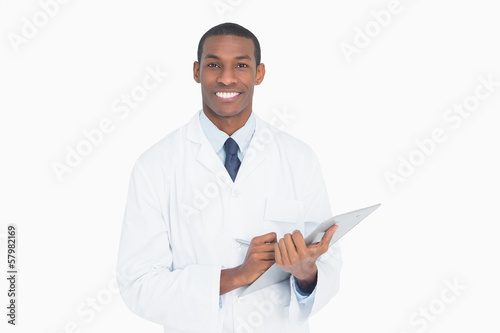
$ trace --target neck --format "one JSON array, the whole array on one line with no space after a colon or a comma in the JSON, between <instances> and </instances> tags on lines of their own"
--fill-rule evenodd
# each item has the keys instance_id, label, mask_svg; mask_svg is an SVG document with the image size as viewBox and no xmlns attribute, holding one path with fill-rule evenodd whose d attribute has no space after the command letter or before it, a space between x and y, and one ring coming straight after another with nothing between
<instances>
[{"instance_id":1,"label":"neck","mask_svg":"<svg viewBox=\"0 0 500 333\"><path fill-rule=\"evenodd\" d=\"M250 116L251 112L251 107L248 108L235 115L231 116L221 116L217 114L212 110L204 107L203 111L209 119L217 128L225 133L230 136L239 129L245 125Z\"/></svg>"}]
</instances>

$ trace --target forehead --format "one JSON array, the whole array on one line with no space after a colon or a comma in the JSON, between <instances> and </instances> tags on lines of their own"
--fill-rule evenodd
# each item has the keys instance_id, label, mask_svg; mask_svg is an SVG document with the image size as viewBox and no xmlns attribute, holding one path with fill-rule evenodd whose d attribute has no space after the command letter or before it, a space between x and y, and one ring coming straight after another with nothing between
<instances>
[{"instance_id":1,"label":"forehead","mask_svg":"<svg viewBox=\"0 0 500 333\"><path fill-rule=\"evenodd\" d=\"M221 36L211 36L206 39L203 47L202 60L208 55L214 55L222 59L225 58L231 58L243 56L248 56L255 61L255 57L254 52L255 52L254 45L252 39L243 37L233 36L228 36L225 35Z\"/></svg>"}]
</instances>

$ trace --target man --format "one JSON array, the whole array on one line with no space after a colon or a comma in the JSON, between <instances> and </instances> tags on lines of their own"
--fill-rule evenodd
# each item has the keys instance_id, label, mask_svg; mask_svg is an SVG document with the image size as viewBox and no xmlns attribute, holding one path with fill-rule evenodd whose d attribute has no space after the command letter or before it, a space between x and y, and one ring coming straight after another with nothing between
<instances>
[{"instance_id":1,"label":"man","mask_svg":"<svg viewBox=\"0 0 500 333\"><path fill-rule=\"evenodd\" d=\"M304 143L274 128L252 113L253 88L264 80L265 66L260 61L260 44L250 31L236 24L226 23L212 28L201 38L193 71L195 81L201 85L203 107L188 124L175 131L149 149L138 159L132 173L121 239L118 263L118 282L124 301L131 310L140 316L164 326L166 332L308 332L307 318L325 305L337 291L341 261L338 245L328 246L336 227L329 229L320 242L306 246L302 235L331 215L327 193L316 156ZM283 270L292 274L289 279L242 297L241 292L275 263ZM242 245L236 239L252 240L248 248Z\"/></svg>"}]
</instances>

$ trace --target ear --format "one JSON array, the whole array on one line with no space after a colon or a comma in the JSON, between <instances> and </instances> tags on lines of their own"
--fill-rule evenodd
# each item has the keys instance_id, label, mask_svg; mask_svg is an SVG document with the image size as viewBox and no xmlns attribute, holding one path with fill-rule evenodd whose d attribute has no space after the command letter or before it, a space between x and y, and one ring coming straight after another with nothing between
<instances>
[{"instance_id":1,"label":"ear","mask_svg":"<svg viewBox=\"0 0 500 333\"><path fill-rule=\"evenodd\" d=\"M196 60L193 65L193 74L194 80L198 83L200 83L200 66L198 62Z\"/></svg>"},{"instance_id":2,"label":"ear","mask_svg":"<svg viewBox=\"0 0 500 333\"><path fill-rule=\"evenodd\" d=\"M256 79L255 80L255 85L259 85L263 80L265 75L265 65L262 63L260 63L257 67Z\"/></svg>"}]
</instances>

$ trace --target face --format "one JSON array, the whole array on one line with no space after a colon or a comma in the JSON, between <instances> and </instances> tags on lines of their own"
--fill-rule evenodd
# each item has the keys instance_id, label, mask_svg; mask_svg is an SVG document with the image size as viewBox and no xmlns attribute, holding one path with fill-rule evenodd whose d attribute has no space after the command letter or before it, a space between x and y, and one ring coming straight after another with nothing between
<instances>
[{"instance_id":1,"label":"face","mask_svg":"<svg viewBox=\"0 0 500 333\"><path fill-rule=\"evenodd\" d=\"M206 38L201 59L201 63L195 62L193 69L195 81L201 84L203 108L208 117L248 117L251 112L254 87L262 82L265 72L264 64L256 65L253 41L248 38L233 36L213 36Z\"/></svg>"}]
</instances>

